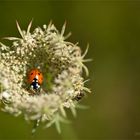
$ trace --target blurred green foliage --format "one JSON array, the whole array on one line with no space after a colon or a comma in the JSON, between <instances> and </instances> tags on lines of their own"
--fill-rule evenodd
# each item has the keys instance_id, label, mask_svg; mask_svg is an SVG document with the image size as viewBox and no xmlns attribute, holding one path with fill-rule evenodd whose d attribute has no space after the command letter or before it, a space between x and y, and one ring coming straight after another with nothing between
<instances>
[{"instance_id":1,"label":"blurred green foliage","mask_svg":"<svg viewBox=\"0 0 140 140\"><path fill-rule=\"evenodd\" d=\"M40 0L35 1L33 0L24 0L20 1L9 0L0 1L0 38L7 36L19 36L16 26L15 20L18 20L22 29L26 29L32 18L34 19L32 29L37 26L41 26L44 24L48 24L51 19L58 29L60 29L65 21L67 21L67 25L66 32L72 31L72 35L68 40L76 43L78 41L83 51L84 51L88 42L90 45L89 52L86 58L93 58L93 61L87 64L90 71L90 82L87 83L87 86L92 89L93 95L89 93L88 97L80 102L91 107L86 110L79 110L77 118L74 119L68 110L68 115L72 122L71 124L66 125L62 125L62 135L58 134L54 127L47 129L38 128L37 133L33 136L31 136L31 131L32 125L24 122L22 117L15 118L5 113L0 112L0 139L4 140L5 139L35 139L39 140L46 139L74 140L101 139L140 139L140 112L139 108L140 104L140 73L140 29L140 1L132 0L89 0L75 0L69 1L63 0L59 1L55 0L50 1ZM0 40L4 42L6 41Z\"/></svg>"}]
</instances>

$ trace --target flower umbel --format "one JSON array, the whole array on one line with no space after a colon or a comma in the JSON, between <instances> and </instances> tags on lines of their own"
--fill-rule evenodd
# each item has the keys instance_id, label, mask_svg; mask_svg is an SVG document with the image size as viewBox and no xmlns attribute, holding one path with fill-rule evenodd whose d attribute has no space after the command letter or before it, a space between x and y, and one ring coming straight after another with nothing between
<instances>
[{"instance_id":1,"label":"flower umbel","mask_svg":"<svg viewBox=\"0 0 140 140\"><path fill-rule=\"evenodd\" d=\"M32 33L30 30L32 22L28 25L27 31L22 31L17 21L17 27L22 38L10 37L5 38L11 40L13 45L7 46L2 43L0 43L0 101L0 106L2 110L16 116L23 114L26 121L34 121L35 125L32 132L35 132L36 128L39 124L39 122L45 123L45 127L50 127L54 122L59 133L60 131L60 126L59 122L67 122L65 108L70 108L73 114L76 115L76 105L78 104L78 100L81 99L86 92L90 92L90 90L84 86L85 81L82 75L82 70L83 68L88 76L88 68L82 63L90 60L83 60L88 50L82 55L81 50L78 44L74 44L70 42L65 41L70 34L64 37L65 26L66 24L63 25L61 33L55 27L51 22L48 26L43 24L43 28L37 27ZM43 73L44 79L43 83L40 88L38 92L31 90L29 85L27 81L27 75L30 70L35 68L39 69Z\"/></svg>"}]
</instances>

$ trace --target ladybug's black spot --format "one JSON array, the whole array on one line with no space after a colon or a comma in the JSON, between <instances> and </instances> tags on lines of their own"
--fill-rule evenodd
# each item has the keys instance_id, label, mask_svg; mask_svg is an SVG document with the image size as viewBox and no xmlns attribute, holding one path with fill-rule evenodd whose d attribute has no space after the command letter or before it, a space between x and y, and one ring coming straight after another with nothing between
<instances>
[{"instance_id":1,"label":"ladybug's black spot","mask_svg":"<svg viewBox=\"0 0 140 140\"><path fill-rule=\"evenodd\" d=\"M40 73L37 74L40 75Z\"/></svg>"},{"instance_id":2,"label":"ladybug's black spot","mask_svg":"<svg viewBox=\"0 0 140 140\"><path fill-rule=\"evenodd\" d=\"M36 78L34 78L34 80L31 84L32 88L36 90L39 89L40 86L39 83L38 83Z\"/></svg>"},{"instance_id":3,"label":"ladybug's black spot","mask_svg":"<svg viewBox=\"0 0 140 140\"><path fill-rule=\"evenodd\" d=\"M33 75L33 73L30 74Z\"/></svg>"}]
</instances>

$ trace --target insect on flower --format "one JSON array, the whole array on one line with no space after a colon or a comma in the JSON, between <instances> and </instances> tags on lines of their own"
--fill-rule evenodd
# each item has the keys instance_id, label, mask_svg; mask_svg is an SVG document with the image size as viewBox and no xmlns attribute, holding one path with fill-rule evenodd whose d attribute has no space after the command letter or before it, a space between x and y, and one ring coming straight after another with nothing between
<instances>
[{"instance_id":1,"label":"insect on flower","mask_svg":"<svg viewBox=\"0 0 140 140\"><path fill-rule=\"evenodd\" d=\"M28 83L29 83L31 88L34 90L38 90L39 89L41 84L42 84L43 80L43 76L41 72L37 69L35 69L31 70L28 74Z\"/></svg>"},{"instance_id":2,"label":"insect on flower","mask_svg":"<svg viewBox=\"0 0 140 140\"><path fill-rule=\"evenodd\" d=\"M90 61L90 59L84 59L88 51L88 45L86 51L82 55L82 51L78 43L74 44L66 40L71 34L65 35L64 36L66 24L64 24L61 31L58 31L56 27L51 23L47 25L43 25L43 28L39 27L35 28L32 32L31 30L32 20L26 30L22 30L17 21L17 27L21 36L20 38L14 37L6 37L5 39L11 40L11 46L7 46L0 42L0 110L1 110L15 116L23 115L26 121L35 122L31 133L35 133L37 128L41 124L45 123L45 128L49 127L54 123L59 133L61 132L60 125L61 121L63 123L67 122L66 117L67 115L65 110L70 109L73 115L76 116L76 110L80 101L86 93L91 92L85 85L86 80L82 76L83 69L88 77L89 72L87 68L84 63Z\"/></svg>"},{"instance_id":3,"label":"insect on flower","mask_svg":"<svg viewBox=\"0 0 140 140\"><path fill-rule=\"evenodd\" d=\"M79 92L81 93L79 94L75 97L72 99L78 101L82 99L85 95L83 92Z\"/></svg>"}]
</instances>

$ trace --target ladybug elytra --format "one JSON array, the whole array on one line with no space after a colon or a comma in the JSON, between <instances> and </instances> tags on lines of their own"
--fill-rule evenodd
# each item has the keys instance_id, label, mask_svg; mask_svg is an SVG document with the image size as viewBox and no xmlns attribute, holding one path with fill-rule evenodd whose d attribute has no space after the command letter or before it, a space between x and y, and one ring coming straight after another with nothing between
<instances>
[{"instance_id":1,"label":"ladybug elytra","mask_svg":"<svg viewBox=\"0 0 140 140\"><path fill-rule=\"evenodd\" d=\"M37 90L39 89L41 84L42 84L43 80L43 76L41 72L37 69L35 69L31 70L28 74L28 82L30 85L32 89Z\"/></svg>"}]
</instances>

